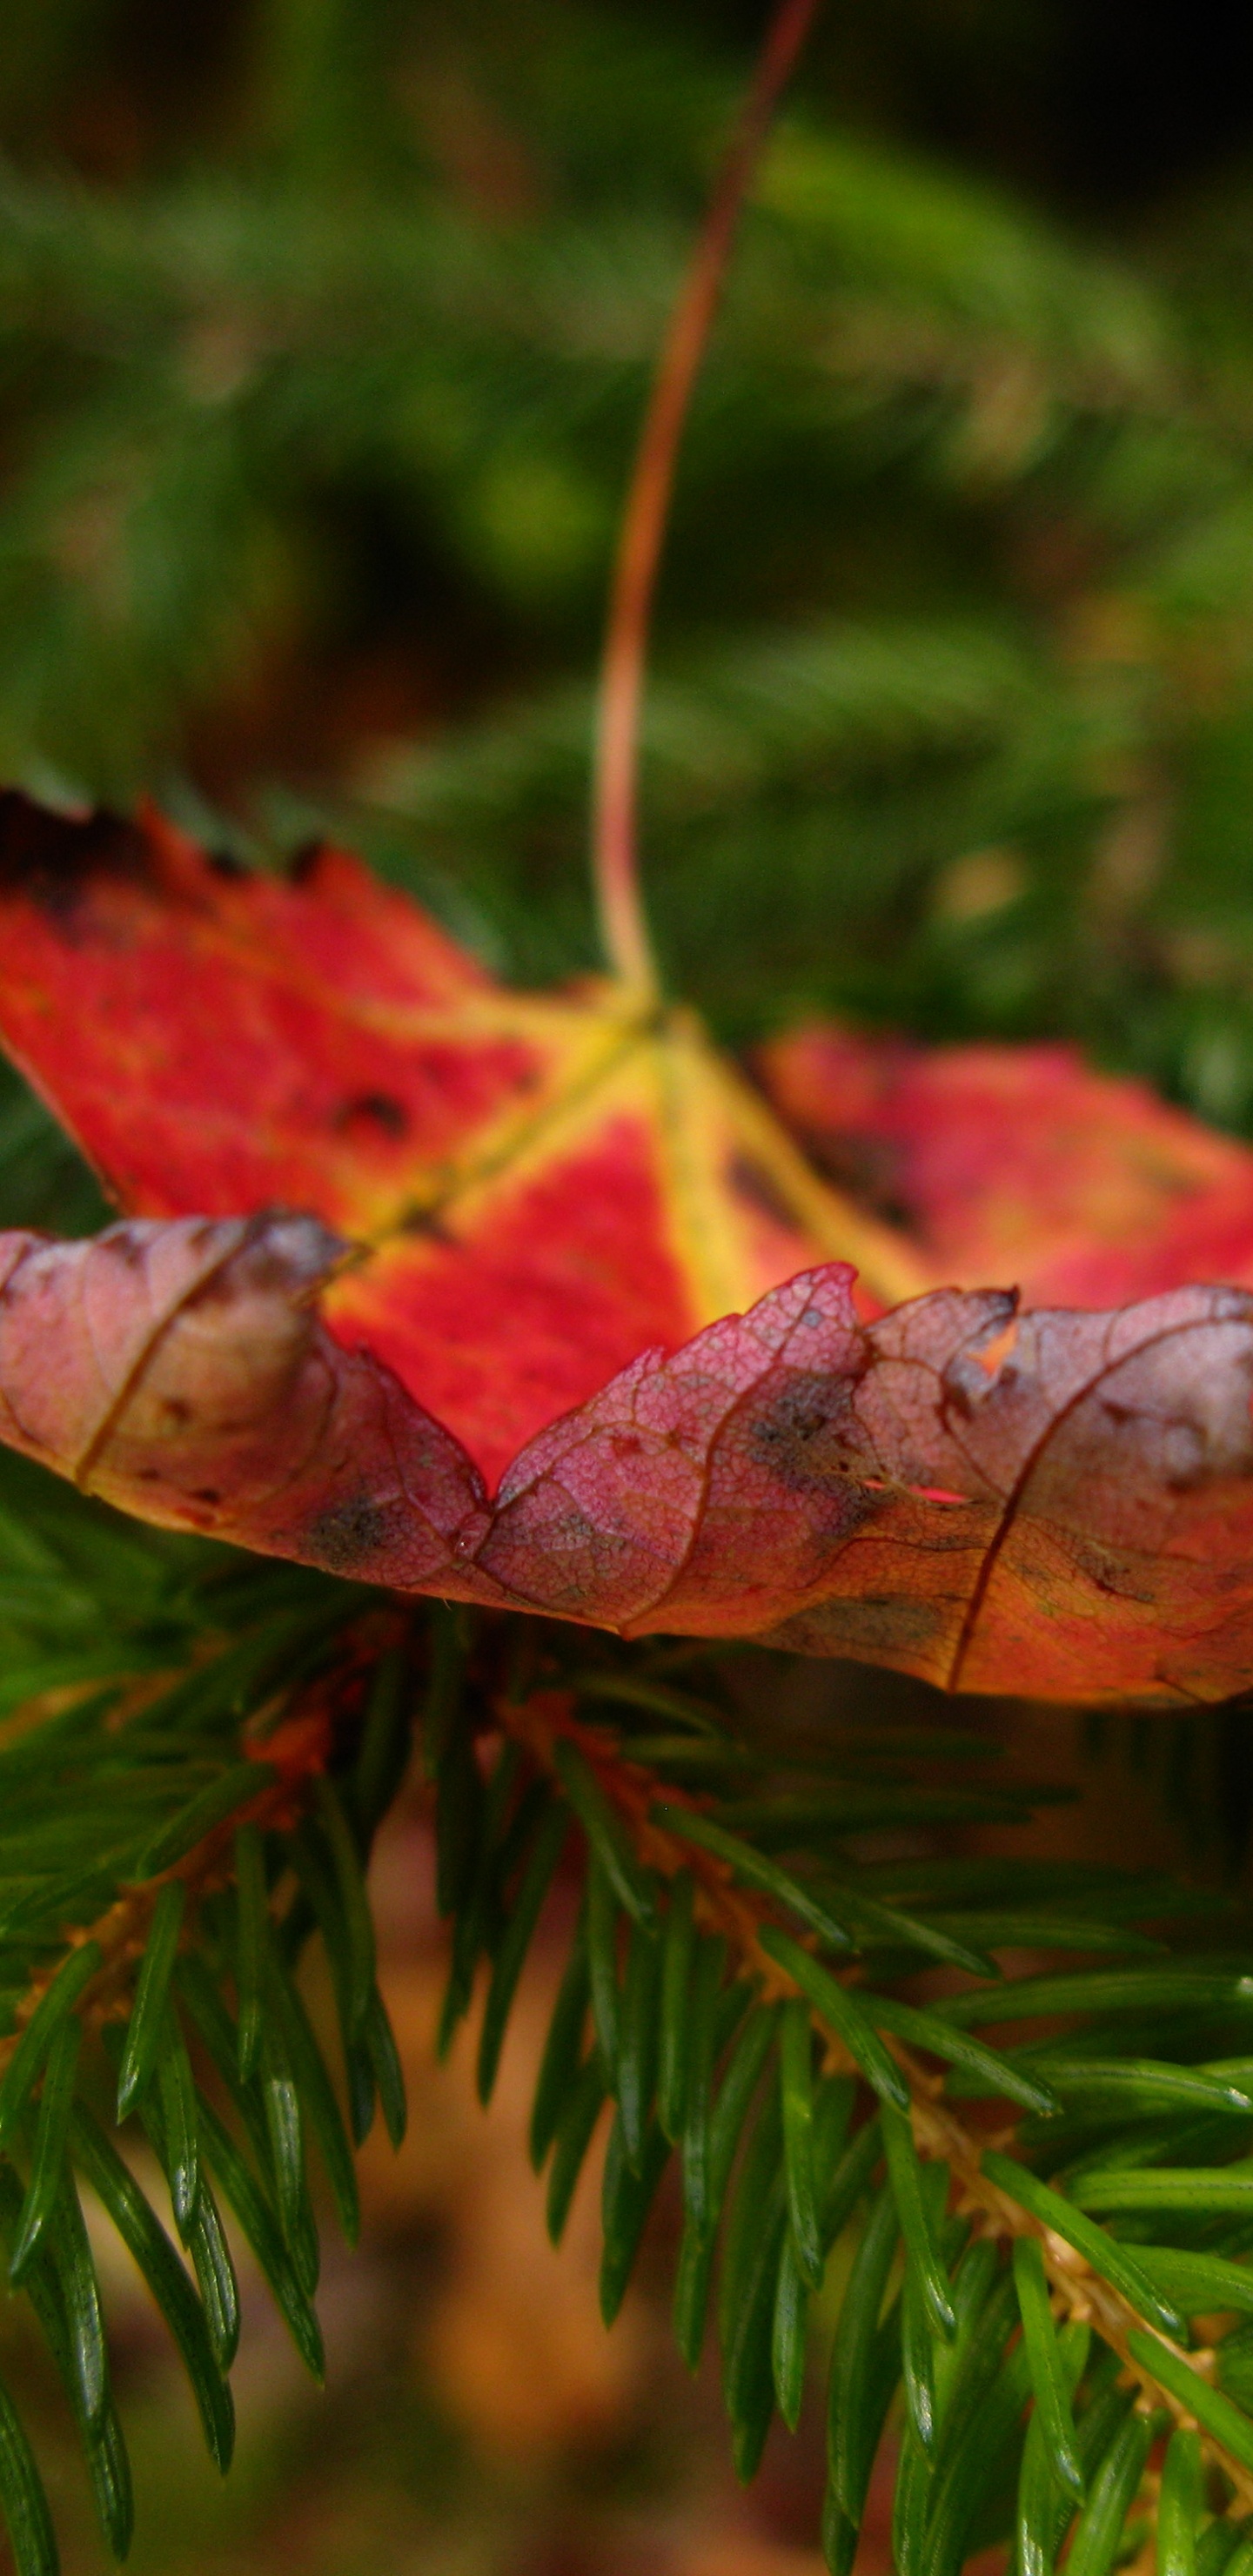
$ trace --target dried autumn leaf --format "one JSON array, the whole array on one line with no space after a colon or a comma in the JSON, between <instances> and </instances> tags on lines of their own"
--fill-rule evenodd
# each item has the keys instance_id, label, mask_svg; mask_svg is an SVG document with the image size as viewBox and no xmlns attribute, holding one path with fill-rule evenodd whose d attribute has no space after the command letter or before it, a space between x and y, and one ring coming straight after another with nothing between
<instances>
[{"instance_id":1,"label":"dried autumn leaf","mask_svg":"<svg viewBox=\"0 0 1253 2576\"><path fill-rule=\"evenodd\" d=\"M1253 1670L1252 1301L1235 1289L1187 1287L1113 1313L1016 1313L1012 1293L936 1291L870 1321L854 1307L847 1264L807 1267L689 1338L716 1291L699 1228L706 1212L717 1259L751 1290L810 1248L798 1217L856 1229L688 1021L632 1020L611 988L552 1002L502 993L410 906L335 858L297 888L221 872L157 829L50 822L16 799L7 804L0 1021L7 1041L128 1203L161 1211L81 1246L0 1237L0 1429L7 1440L132 1511L406 1590L542 1611L618 1629L740 1636L888 1663L953 1688L1170 1700L1225 1696ZM880 1303L909 1248L871 1229ZM750 1146L776 1193L766 1214L734 1170ZM334 1225L373 1245L365 1265L344 1270ZM531 1433L488 1494L517 1423ZM274 1197L313 1206L314 1217L261 1212Z\"/></svg>"}]
</instances>

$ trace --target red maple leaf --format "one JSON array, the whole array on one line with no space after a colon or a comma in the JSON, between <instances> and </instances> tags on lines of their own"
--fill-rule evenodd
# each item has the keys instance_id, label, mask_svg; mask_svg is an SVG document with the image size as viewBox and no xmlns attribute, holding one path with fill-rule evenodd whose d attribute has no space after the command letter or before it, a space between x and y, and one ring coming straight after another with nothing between
<instances>
[{"instance_id":1,"label":"red maple leaf","mask_svg":"<svg viewBox=\"0 0 1253 2576\"><path fill-rule=\"evenodd\" d=\"M823 1187L765 1108L683 1013L664 1015L620 984L549 998L506 993L402 898L331 853L296 886L219 870L166 826L65 822L11 798L0 811L0 1033L135 1218L86 1245L0 1237L0 1426L6 1439L133 1511L403 1589L558 1614L619 1629L749 1637L888 1663L949 1686L1073 1697L1213 1698L1253 1671L1252 1300L1237 1288L1186 1285L1108 1313L1017 1311L1013 1290L939 1288L872 1315L928 1267L906 1239ZM1253 1155L1062 1059L957 1051L973 1081L948 1127L933 1112L951 1058L886 1084L854 1115L837 1082L840 1134L874 1145L888 1119L918 1212L946 1267L956 1205L934 1170L964 1171L977 1259L999 1227L1041 1268L1059 1244L1139 1272L1163 1254L1154 1189L1174 1222L1182 1184L1253 1254ZM883 1065L828 1033L772 1058L778 1086L819 1061ZM1094 1243L1085 1208L1138 1191L1141 1220L1119 1247ZM877 1296L857 1313L851 1264L812 1259L841 1244L860 1254ZM1015 1202L1013 1174L1053 1157L1052 1194ZM989 1108L1017 1062L1030 1076L998 1125ZM1082 1156L1056 1151L1076 1110L1086 1130Z\"/></svg>"},{"instance_id":2,"label":"red maple leaf","mask_svg":"<svg viewBox=\"0 0 1253 2576\"><path fill-rule=\"evenodd\" d=\"M290 884L221 867L158 819L55 818L13 794L0 802L0 1038L90 1156L128 1218L88 1245L0 1234L0 1437L133 1512L396 1587L643 1631L751 1637L899 1666L946 1686L1073 1698L1216 1699L1253 1677L1253 1300L1234 1282L1253 1277L1253 1155L1055 1050L918 1050L823 1029L767 1051L766 1083L825 1167L861 1189L833 1188L688 1013L660 1005L634 882L633 755L647 618L678 434L749 166L812 2L784 0L664 352L624 528L605 673L598 804L598 889L614 978L554 997L506 992L410 904L331 851Z\"/></svg>"},{"instance_id":3,"label":"red maple leaf","mask_svg":"<svg viewBox=\"0 0 1253 2576\"><path fill-rule=\"evenodd\" d=\"M1099 1306L1206 1279L1253 1285L1253 1153L1158 1099L1143 1083L1094 1074L1068 1045L959 1044L927 1049L905 1039L818 1024L762 1048L757 1067L774 1102L821 1170L855 1188L868 1205L891 1208L934 1274L966 1283L1012 1278L1026 1303Z\"/></svg>"}]
</instances>

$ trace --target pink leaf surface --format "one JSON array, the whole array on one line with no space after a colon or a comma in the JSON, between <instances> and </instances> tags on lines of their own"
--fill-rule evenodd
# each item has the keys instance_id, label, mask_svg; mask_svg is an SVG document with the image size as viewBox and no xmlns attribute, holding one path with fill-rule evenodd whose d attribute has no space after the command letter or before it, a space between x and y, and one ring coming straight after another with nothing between
<instances>
[{"instance_id":1,"label":"pink leaf surface","mask_svg":"<svg viewBox=\"0 0 1253 2576\"><path fill-rule=\"evenodd\" d=\"M935 1291L868 1325L857 1318L846 1264L805 1272L670 1353L650 1350L522 1447L491 1500L470 1456L374 1355L331 1338L316 1314L316 1291L336 1268L337 1244L316 1221L279 1215L241 1220L129 1221L82 1245L0 1235L0 1431L9 1443L133 1513L398 1589L543 1612L617 1629L744 1637L898 1666L947 1687L1073 1699L1214 1700L1239 1688L1253 1668L1253 1300L1237 1290L1189 1286L1110 1313L1039 1311L1019 1317L1007 1292Z\"/></svg>"}]
</instances>

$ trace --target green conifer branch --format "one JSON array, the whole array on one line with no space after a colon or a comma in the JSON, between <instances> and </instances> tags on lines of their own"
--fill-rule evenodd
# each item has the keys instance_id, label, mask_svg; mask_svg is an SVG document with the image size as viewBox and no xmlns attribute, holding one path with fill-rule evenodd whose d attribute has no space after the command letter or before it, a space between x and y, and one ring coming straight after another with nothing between
<instances>
[{"instance_id":1,"label":"green conifer branch","mask_svg":"<svg viewBox=\"0 0 1253 2576\"><path fill-rule=\"evenodd\" d=\"M730 1838L716 1828L707 1842L692 1842L678 1818L701 1830L707 1804L632 1760L605 1730L579 1722L573 1697L549 1689L519 1703L502 1698L495 1709L502 1728L559 1782L566 1780L561 1748L573 1747L595 1782L604 1817L621 1821L644 1870L670 1883L687 1874L694 1880L696 1920L724 1942L754 1985L760 2009L794 1998L811 2012L827 2076L862 2076L890 2103L890 2073L866 2047L874 2035L874 2007L858 2010L861 1971L802 1964L801 1954L823 1946L810 1928L797 1937L782 1926L812 1905L803 1887L788 1889L786 1875L742 1845L737 1869ZM980 2236L1007 2248L1023 2241L1038 2245L1058 2321L1095 2326L1107 2348L1117 2353L1146 2410L1165 2407L1183 2429L1198 2428L1188 2377L1199 2379L1201 2400L1217 2369L1217 2353L1209 2343L1187 2352L1165 2329L1183 2324L1141 2279L1139 2303L1092 2261L1093 2222L1071 2214L1027 2174L1019 2185L1003 2149L1011 2139L1002 2132L989 2167L984 2146L942 2098L943 2082L890 2028L878 2045L904 2079L904 2102L917 2155L947 2169L957 2217L974 2216ZM1203 2449L1246 2510L1253 2509L1253 2425L1232 2444L1232 2426L1212 2412L1198 2422ZM597 1819L594 1809L585 1818L589 1841L595 1852ZM1154 2334L1144 2333L1146 2290L1153 2310ZM849 2013L864 2025L850 2041Z\"/></svg>"},{"instance_id":2,"label":"green conifer branch","mask_svg":"<svg viewBox=\"0 0 1253 2576\"><path fill-rule=\"evenodd\" d=\"M451 1952L446 2037L484 1989L478 2080L486 2096L554 1872L584 1874L586 1895L539 2077L532 2137L557 2234L606 2099L615 2112L604 2172L606 2318L620 2305L666 2164L678 2157L686 2216L676 2284L676 2333L689 2359L700 2351L714 2293L736 2464L750 2475L775 2408L794 2423L804 2394L807 2310L835 2236L863 2219L836 2344L826 2548L846 2568L885 2416L905 2403L897 2514L903 2567L958 2566L990 2513L980 2355L998 2358L1004 2461L1032 2547L1080 2510L1129 2513L1163 2427L1191 2428L1224 2498L1212 2552L1253 2502L1253 2442L1238 2332L1195 2341L1187 2319L1253 2315L1240 2150L1253 2128L1253 1986L1213 1945L1212 1919L1164 1882L961 1858L866 1864L856 1838L875 1825L1027 1820L1038 1793L988 1772L983 1742L946 1727L835 1734L820 1750L744 1739L717 1649L626 1649L561 1628L424 1611L134 1531L16 1471L42 1508L6 1525L28 1571L25 1677L47 1686L4 1721L0 1789L8 1785L0 1948L9 1997L0 2063L0 2190L14 2193L8 2240L89 2428L99 2401L99 2294L73 2253L76 2199L55 2196L76 2163L106 2199L179 2339L216 2457L230 2454L227 2380L237 2313L217 2194L231 2204L309 2367L321 2370L306 2156L316 2142L348 2235L356 2225L351 2149L380 2099L394 2130L402 2116L378 2005L357 1861L403 1770L412 1712L419 1708ZM89 1779L96 1854L109 1796L134 1797L155 1732L167 1771L159 1809L130 1822L104 1905L49 1864L34 1911L24 1873L54 1812L73 1843L73 1784ZM81 2100L81 2081L102 2044L166 2172L186 2265ZM312 1929L327 1948L342 2029L345 2115L290 1975ZM56 1532L63 1574L44 1615L61 1627L74 1548L92 1652L40 1661L32 1554ZM1077 2025L1064 2041L989 2048L982 2025L1062 2015ZM997 1948L1028 1945L1082 1962L1028 1979L997 1976ZM126 2536L115 2475L89 2447L105 2531ZM1182 1909L1182 1944L1168 1952L1136 1930ZM905 2002L899 1984L939 1968L951 1991ZM1014 2245L1039 2248L1038 2296L1019 2283ZM903 2287L881 2316L885 2281L903 2238ZM189 1824L217 1796L214 1822L181 1849ZM251 1797L239 1755L271 1763ZM965 2094L1005 2105L971 2124ZM56 2040L80 2021L82 2056Z\"/></svg>"}]
</instances>

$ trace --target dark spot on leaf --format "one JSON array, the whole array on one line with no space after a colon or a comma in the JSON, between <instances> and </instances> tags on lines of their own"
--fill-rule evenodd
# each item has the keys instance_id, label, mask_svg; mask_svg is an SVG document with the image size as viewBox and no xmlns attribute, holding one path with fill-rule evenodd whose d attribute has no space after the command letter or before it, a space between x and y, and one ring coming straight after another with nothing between
<instances>
[{"instance_id":1,"label":"dark spot on leaf","mask_svg":"<svg viewBox=\"0 0 1253 2576\"><path fill-rule=\"evenodd\" d=\"M1151 1583L1146 1580L1144 1569L1133 1561L1121 1561L1093 1543L1080 1540L1072 1541L1075 1564L1095 1589L1108 1598L1136 1601L1151 1605L1154 1596Z\"/></svg>"},{"instance_id":2,"label":"dark spot on leaf","mask_svg":"<svg viewBox=\"0 0 1253 2576\"><path fill-rule=\"evenodd\" d=\"M362 1122L373 1125L390 1138L401 1139L407 1134L410 1123L408 1113L403 1103L392 1095L381 1091L365 1091L346 1100L335 1115L334 1125L342 1130Z\"/></svg>"},{"instance_id":3,"label":"dark spot on leaf","mask_svg":"<svg viewBox=\"0 0 1253 2576\"><path fill-rule=\"evenodd\" d=\"M899 1150L887 1140L840 1129L813 1126L801 1120L797 1132L809 1158L835 1187L880 1219L896 1226L917 1227L918 1211L910 1202Z\"/></svg>"},{"instance_id":4,"label":"dark spot on leaf","mask_svg":"<svg viewBox=\"0 0 1253 2576\"><path fill-rule=\"evenodd\" d=\"M30 1277L25 1274L29 1254L23 1254L14 1265L0 1286L0 1306L11 1303L18 1304L23 1296L31 1292L32 1283ZM33 1239L33 1248L52 1242L55 1238L42 1234L36 1234Z\"/></svg>"},{"instance_id":5,"label":"dark spot on leaf","mask_svg":"<svg viewBox=\"0 0 1253 2576\"><path fill-rule=\"evenodd\" d=\"M222 1501L221 1492L217 1489L208 1487L193 1490L192 1499L211 1506L216 1506Z\"/></svg>"},{"instance_id":6,"label":"dark spot on leaf","mask_svg":"<svg viewBox=\"0 0 1253 2576\"><path fill-rule=\"evenodd\" d=\"M288 873L290 882L297 887L305 887L312 881L328 845L324 839L315 836L309 838L297 846L290 855L288 862Z\"/></svg>"},{"instance_id":7,"label":"dark spot on leaf","mask_svg":"<svg viewBox=\"0 0 1253 2576\"><path fill-rule=\"evenodd\" d=\"M162 1411L170 1423L181 1427L193 1420L192 1407L185 1399L178 1397L167 1397L162 1400Z\"/></svg>"},{"instance_id":8,"label":"dark spot on leaf","mask_svg":"<svg viewBox=\"0 0 1253 2576\"><path fill-rule=\"evenodd\" d=\"M784 1197L770 1170L741 1150L733 1155L726 1168L725 1179L732 1192L758 1211L784 1227L796 1228L797 1214Z\"/></svg>"},{"instance_id":9,"label":"dark spot on leaf","mask_svg":"<svg viewBox=\"0 0 1253 2576\"><path fill-rule=\"evenodd\" d=\"M139 884L152 883L155 874L148 837L138 825L103 809L80 816L61 814L38 805L16 789L0 793L0 885L26 895L66 930L92 881L107 877Z\"/></svg>"},{"instance_id":10,"label":"dark spot on leaf","mask_svg":"<svg viewBox=\"0 0 1253 2576\"><path fill-rule=\"evenodd\" d=\"M122 1267L135 1272L142 1270L145 1258L145 1243L131 1226L124 1224L108 1230L101 1240L101 1245Z\"/></svg>"},{"instance_id":11,"label":"dark spot on leaf","mask_svg":"<svg viewBox=\"0 0 1253 2576\"><path fill-rule=\"evenodd\" d=\"M398 1221L400 1232L421 1236L442 1244L449 1244L455 1240L455 1236L443 1221L438 1211L414 1206L403 1211Z\"/></svg>"},{"instance_id":12,"label":"dark spot on leaf","mask_svg":"<svg viewBox=\"0 0 1253 2576\"><path fill-rule=\"evenodd\" d=\"M866 1464L858 1443L849 1437L852 1429L851 1403L856 1380L822 1373L792 1371L768 1406L751 1424L750 1444L753 1455L785 1488L805 1492L843 1488L852 1502L851 1480L860 1480ZM875 1505L858 1482L856 1489L863 1518Z\"/></svg>"},{"instance_id":13,"label":"dark spot on leaf","mask_svg":"<svg viewBox=\"0 0 1253 2576\"><path fill-rule=\"evenodd\" d=\"M249 879L254 872L233 851L223 848L206 854L206 864L219 878L230 881Z\"/></svg>"},{"instance_id":14,"label":"dark spot on leaf","mask_svg":"<svg viewBox=\"0 0 1253 2576\"><path fill-rule=\"evenodd\" d=\"M791 1651L820 1656L885 1657L891 1660L901 1653L918 1653L931 1645L940 1628L938 1609L925 1601L898 1597L862 1597L828 1602L800 1613L769 1632L762 1640Z\"/></svg>"},{"instance_id":15,"label":"dark spot on leaf","mask_svg":"<svg viewBox=\"0 0 1253 2576\"><path fill-rule=\"evenodd\" d=\"M335 1574L348 1575L370 1567L387 1543L392 1531L392 1514L365 1493L329 1507L309 1524L305 1540L313 1560Z\"/></svg>"}]
</instances>

